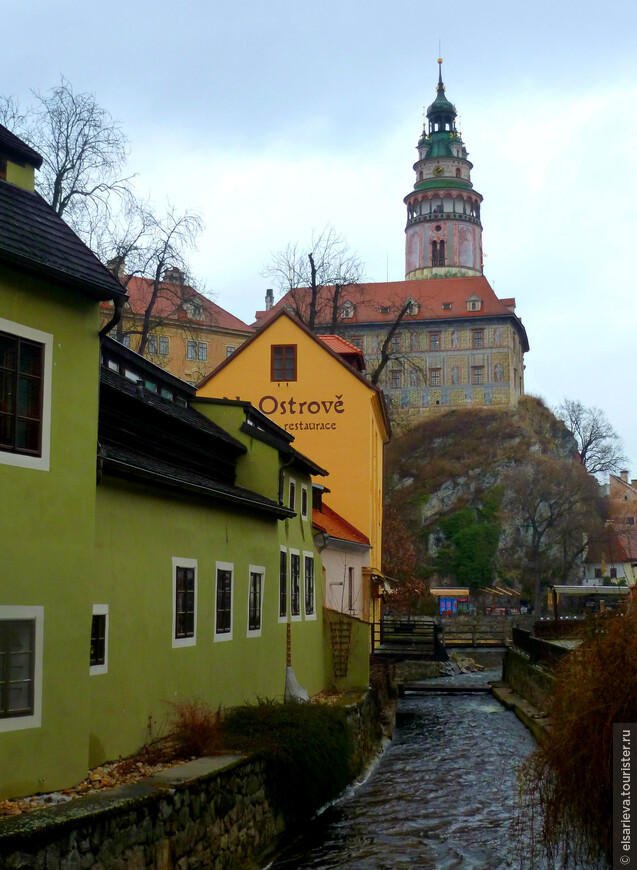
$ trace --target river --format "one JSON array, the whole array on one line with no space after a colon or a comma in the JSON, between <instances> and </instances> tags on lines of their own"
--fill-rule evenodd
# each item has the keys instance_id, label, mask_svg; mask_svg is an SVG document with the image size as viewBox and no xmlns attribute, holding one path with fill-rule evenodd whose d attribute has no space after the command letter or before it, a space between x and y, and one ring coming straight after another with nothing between
<instances>
[{"instance_id":1,"label":"river","mask_svg":"<svg viewBox=\"0 0 637 870\"><path fill-rule=\"evenodd\" d=\"M520 721L489 695L448 695L408 696L399 700L395 737L366 781L316 818L302 836L270 866L270 870L308 870L312 868L347 868L353 870L494 870L531 867L527 845L515 836L517 808L515 772L535 746L534 739ZM465 677L465 681L482 683L500 676L499 670ZM535 870L544 865L535 863Z\"/></svg>"}]
</instances>

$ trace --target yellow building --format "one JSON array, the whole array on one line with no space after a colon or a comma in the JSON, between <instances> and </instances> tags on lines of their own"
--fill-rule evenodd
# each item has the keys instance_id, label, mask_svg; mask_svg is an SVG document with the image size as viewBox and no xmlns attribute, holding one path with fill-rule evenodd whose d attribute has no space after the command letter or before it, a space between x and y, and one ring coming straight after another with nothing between
<instances>
[{"instance_id":1,"label":"yellow building","mask_svg":"<svg viewBox=\"0 0 637 870\"><path fill-rule=\"evenodd\" d=\"M174 268L166 271L157 289L151 279L135 276L121 276L129 299L123 310L123 318L110 335L177 377L193 385L198 383L252 334L254 329L185 283L183 273ZM143 349L140 344L146 312L150 308L147 342ZM102 307L102 323L106 323L112 318L112 303L105 302Z\"/></svg>"},{"instance_id":2,"label":"yellow building","mask_svg":"<svg viewBox=\"0 0 637 870\"><path fill-rule=\"evenodd\" d=\"M351 358L351 353L340 355L286 311L280 311L259 331L218 367L199 385L198 396L209 397L218 396L249 401L295 438L295 446L330 471L328 504L368 538L371 544L370 563L367 575L370 582L381 573L382 541L383 446L389 440L390 428L381 391L369 383L361 372L344 360L343 356Z\"/></svg>"}]
</instances>

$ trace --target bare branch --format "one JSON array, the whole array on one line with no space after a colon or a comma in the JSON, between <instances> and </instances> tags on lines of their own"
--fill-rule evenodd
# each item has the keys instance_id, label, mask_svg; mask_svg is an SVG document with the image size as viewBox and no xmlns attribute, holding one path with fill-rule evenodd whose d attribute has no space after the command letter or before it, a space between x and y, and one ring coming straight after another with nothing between
<instances>
[{"instance_id":1,"label":"bare branch","mask_svg":"<svg viewBox=\"0 0 637 870\"><path fill-rule=\"evenodd\" d=\"M555 411L556 416L563 421L575 438L582 463L591 474L603 474L607 472L617 472L623 468L627 461L621 440L601 409L593 407L589 408L577 400L565 399Z\"/></svg>"}]
</instances>

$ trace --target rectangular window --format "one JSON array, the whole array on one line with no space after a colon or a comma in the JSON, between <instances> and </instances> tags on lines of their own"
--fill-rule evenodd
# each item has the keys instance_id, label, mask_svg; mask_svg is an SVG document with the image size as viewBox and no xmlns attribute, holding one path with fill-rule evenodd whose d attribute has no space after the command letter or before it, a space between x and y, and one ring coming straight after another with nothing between
<instances>
[{"instance_id":1,"label":"rectangular window","mask_svg":"<svg viewBox=\"0 0 637 870\"><path fill-rule=\"evenodd\" d=\"M207 360L207 342L198 342L197 356L198 360L203 361Z\"/></svg>"},{"instance_id":2,"label":"rectangular window","mask_svg":"<svg viewBox=\"0 0 637 870\"><path fill-rule=\"evenodd\" d=\"M290 570L291 592L291 615L293 619L295 617L300 618L300 554L291 552L290 555Z\"/></svg>"},{"instance_id":3,"label":"rectangular window","mask_svg":"<svg viewBox=\"0 0 637 870\"><path fill-rule=\"evenodd\" d=\"M430 369L429 376L430 386L440 386L441 380L441 369L438 368Z\"/></svg>"},{"instance_id":4,"label":"rectangular window","mask_svg":"<svg viewBox=\"0 0 637 870\"><path fill-rule=\"evenodd\" d=\"M393 335L391 341L391 346L392 352L397 353L395 352L400 352L401 346L401 339L400 335Z\"/></svg>"},{"instance_id":5,"label":"rectangular window","mask_svg":"<svg viewBox=\"0 0 637 870\"><path fill-rule=\"evenodd\" d=\"M433 332L429 334L430 345L430 350L441 350L441 332Z\"/></svg>"},{"instance_id":6,"label":"rectangular window","mask_svg":"<svg viewBox=\"0 0 637 870\"><path fill-rule=\"evenodd\" d=\"M611 566L609 575L611 579L616 579L617 577L617 571L616 567L612 567Z\"/></svg>"},{"instance_id":7,"label":"rectangular window","mask_svg":"<svg viewBox=\"0 0 637 870\"><path fill-rule=\"evenodd\" d=\"M187 359L193 360L196 359L197 353L197 342L193 341L187 341Z\"/></svg>"},{"instance_id":8,"label":"rectangular window","mask_svg":"<svg viewBox=\"0 0 637 870\"><path fill-rule=\"evenodd\" d=\"M635 520L634 516L626 516L625 519L625 524L627 525L634 526L635 524Z\"/></svg>"},{"instance_id":9,"label":"rectangular window","mask_svg":"<svg viewBox=\"0 0 637 870\"><path fill-rule=\"evenodd\" d=\"M35 624L33 619L0 621L0 718L28 716L33 715L34 705Z\"/></svg>"},{"instance_id":10,"label":"rectangular window","mask_svg":"<svg viewBox=\"0 0 637 870\"><path fill-rule=\"evenodd\" d=\"M41 456L43 383L44 371L44 345L16 336L0 332L0 449L7 451L35 456Z\"/></svg>"},{"instance_id":11,"label":"rectangular window","mask_svg":"<svg viewBox=\"0 0 637 870\"><path fill-rule=\"evenodd\" d=\"M93 605L91 629L90 656L90 674L93 675L107 673L108 659L108 605Z\"/></svg>"},{"instance_id":12,"label":"rectangular window","mask_svg":"<svg viewBox=\"0 0 637 870\"><path fill-rule=\"evenodd\" d=\"M271 381L296 381L297 377L296 362L296 345L273 345L271 348Z\"/></svg>"},{"instance_id":13,"label":"rectangular window","mask_svg":"<svg viewBox=\"0 0 637 870\"><path fill-rule=\"evenodd\" d=\"M249 572L248 616L248 636L260 636L261 632L263 592L265 567L249 565Z\"/></svg>"},{"instance_id":14,"label":"rectangular window","mask_svg":"<svg viewBox=\"0 0 637 870\"><path fill-rule=\"evenodd\" d=\"M354 608L354 568L349 566L348 571L348 588L347 593L348 605L348 609L351 613Z\"/></svg>"},{"instance_id":15,"label":"rectangular window","mask_svg":"<svg viewBox=\"0 0 637 870\"><path fill-rule=\"evenodd\" d=\"M480 385L484 383L484 366L473 366L471 372L472 370L472 384L476 385Z\"/></svg>"},{"instance_id":16,"label":"rectangular window","mask_svg":"<svg viewBox=\"0 0 637 870\"><path fill-rule=\"evenodd\" d=\"M308 519L308 505L309 501L308 496L308 489L306 486L302 486L301 495L301 515L303 519Z\"/></svg>"},{"instance_id":17,"label":"rectangular window","mask_svg":"<svg viewBox=\"0 0 637 870\"><path fill-rule=\"evenodd\" d=\"M194 636L195 592L195 573L194 568L176 567L176 600L175 605L176 615L175 638L189 638Z\"/></svg>"},{"instance_id":18,"label":"rectangular window","mask_svg":"<svg viewBox=\"0 0 637 870\"><path fill-rule=\"evenodd\" d=\"M130 349L131 345L131 338L130 334L129 334L122 336L122 340L121 342L123 346Z\"/></svg>"},{"instance_id":19,"label":"rectangular window","mask_svg":"<svg viewBox=\"0 0 637 870\"><path fill-rule=\"evenodd\" d=\"M226 346L226 358L232 355L236 348L233 346Z\"/></svg>"},{"instance_id":20,"label":"rectangular window","mask_svg":"<svg viewBox=\"0 0 637 870\"><path fill-rule=\"evenodd\" d=\"M51 396L53 335L0 318L0 463L48 471L50 451Z\"/></svg>"},{"instance_id":21,"label":"rectangular window","mask_svg":"<svg viewBox=\"0 0 637 870\"><path fill-rule=\"evenodd\" d=\"M314 564L313 555L304 553L304 581L305 603L305 612L306 616L311 616L315 615L315 594L314 571Z\"/></svg>"},{"instance_id":22,"label":"rectangular window","mask_svg":"<svg viewBox=\"0 0 637 870\"><path fill-rule=\"evenodd\" d=\"M294 481L290 479L289 486L289 508L292 510L296 510L296 486Z\"/></svg>"},{"instance_id":23,"label":"rectangular window","mask_svg":"<svg viewBox=\"0 0 637 870\"><path fill-rule=\"evenodd\" d=\"M390 374L390 386L393 388L401 388L401 370L392 370Z\"/></svg>"},{"instance_id":24,"label":"rectangular window","mask_svg":"<svg viewBox=\"0 0 637 870\"><path fill-rule=\"evenodd\" d=\"M602 569L600 568L595 568L594 572L595 574L595 578L598 579L602 577Z\"/></svg>"},{"instance_id":25,"label":"rectangular window","mask_svg":"<svg viewBox=\"0 0 637 870\"><path fill-rule=\"evenodd\" d=\"M196 641L197 578L197 561L193 559L180 557L172 557L172 575L173 620L172 643L173 648L195 645Z\"/></svg>"},{"instance_id":26,"label":"rectangular window","mask_svg":"<svg viewBox=\"0 0 637 870\"><path fill-rule=\"evenodd\" d=\"M168 355L169 351L169 338L166 336L159 336L159 351L160 355Z\"/></svg>"},{"instance_id":27,"label":"rectangular window","mask_svg":"<svg viewBox=\"0 0 637 870\"><path fill-rule=\"evenodd\" d=\"M473 348L484 348L484 330L481 329L477 330L472 330L472 344Z\"/></svg>"},{"instance_id":28,"label":"rectangular window","mask_svg":"<svg viewBox=\"0 0 637 870\"><path fill-rule=\"evenodd\" d=\"M279 577L279 619L283 620L287 619L287 550L281 549L280 554Z\"/></svg>"},{"instance_id":29,"label":"rectangular window","mask_svg":"<svg viewBox=\"0 0 637 870\"><path fill-rule=\"evenodd\" d=\"M1 606L0 611L0 732L4 732L41 726L42 666L44 608L37 606Z\"/></svg>"},{"instance_id":30,"label":"rectangular window","mask_svg":"<svg viewBox=\"0 0 637 870\"><path fill-rule=\"evenodd\" d=\"M215 640L228 640L232 639L232 582L234 565L228 563L216 562L216 607Z\"/></svg>"}]
</instances>

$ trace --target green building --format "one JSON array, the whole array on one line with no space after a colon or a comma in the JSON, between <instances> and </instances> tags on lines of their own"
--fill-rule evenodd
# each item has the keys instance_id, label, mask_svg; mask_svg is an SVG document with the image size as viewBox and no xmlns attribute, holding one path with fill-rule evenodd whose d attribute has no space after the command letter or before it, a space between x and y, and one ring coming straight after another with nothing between
<instances>
[{"instance_id":1,"label":"green building","mask_svg":"<svg viewBox=\"0 0 637 870\"><path fill-rule=\"evenodd\" d=\"M291 666L300 685L311 695L334 683L323 615L322 569L312 529L311 476L327 473L292 447L292 438L247 403L196 399L194 389L104 336L113 322L100 329L100 303L111 300L116 318L126 298L122 287L34 190L34 173L42 161L36 153L0 125L0 613L0 799L69 786L83 778L90 767L135 751L144 741L149 721L163 729L172 703L199 697L212 706L229 706L259 697L283 698ZM359 656L342 685L367 685L367 656Z\"/></svg>"}]
</instances>

